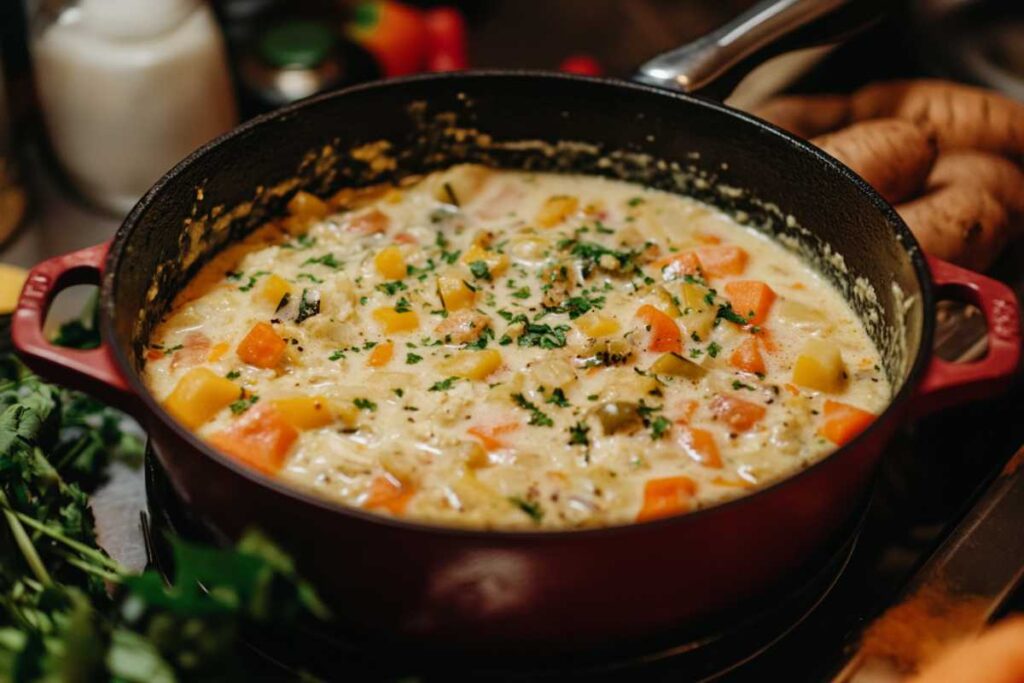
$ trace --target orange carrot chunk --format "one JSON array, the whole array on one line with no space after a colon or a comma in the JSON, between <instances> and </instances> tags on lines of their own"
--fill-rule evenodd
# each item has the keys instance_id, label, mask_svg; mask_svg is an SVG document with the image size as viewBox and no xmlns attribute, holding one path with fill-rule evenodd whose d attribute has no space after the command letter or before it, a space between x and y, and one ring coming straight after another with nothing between
<instances>
[{"instance_id":1,"label":"orange carrot chunk","mask_svg":"<svg viewBox=\"0 0 1024 683\"><path fill-rule=\"evenodd\" d=\"M655 264L662 272L665 279L677 279L681 278L685 275L692 275L697 276L701 274L701 264L695 252L691 251L685 251L672 254L657 261Z\"/></svg>"},{"instance_id":2,"label":"orange carrot chunk","mask_svg":"<svg viewBox=\"0 0 1024 683\"><path fill-rule=\"evenodd\" d=\"M746 318L751 325L761 325L767 317L770 308L776 297L775 292L764 282L750 280L729 282L725 286L726 295L736 313Z\"/></svg>"},{"instance_id":3,"label":"orange carrot chunk","mask_svg":"<svg viewBox=\"0 0 1024 683\"><path fill-rule=\"evenodd\" d=\"M680 446L688 456L702 465L713 468L721 468L723 463L712 434L706 430L684 426L680 430L678 441Z\"/></svg>"},{"instance_id":4,"label":"orange carrot chunk","mask_svg":"<svg viewBox=\"0 0 1024 683\"><path fill-rule=\"evenodd\" d=\"M695 250L703 271L710 277L717 277L741 275L745 269L749 255L742 248L732 245L710 245L699 247Z\"/></svg>"},{"instance_id":5,"label":"orange carrot chunk","mask_svg":"<svg viewBox=\"0 0 1024 683\"><path fill-rule=\"evenodd\" d=\"M818 433L835 444L841 446L849 442L870 425L875 418L873 414L853 406L832 400L826 400L824 407L824 422Z\"/></svg>"},{"instance_id":6,"label":"orange carrot chunk","mask_svg":"<svg viewBox=\"0 0 1024 683\"><path fill-rule=\"evenodd\" d=\"M758 346L757 340L753 337L749 337L739 344L734 350L730 356L729 361L730 365L744 372L755 374L764 374L766 371L766 367Z\"/></svg>"},{"instance_id":7,"label":"orange carrot chunk","mask_svg":"<svg viewBox=\"0 0 1024 683\"><path fill-rule=\"evenodd\" d=\"M688 511L691 507L691 500L697 489L696 484L693 480L685 476L677 476L649 480L645 483L643 502L636 519L637 523L675 515Z\"/></svg>"},{"instance_id":8,"label":"orange carrot chunk","mask_svg":"<svg viewBox=\"0 0 1024 683\"><path fill-rule=\"evenodd\" d=\"M368 359L368 365L372 367L380 367L389 363L393 355L394 345L392 341L386 341L375 346L372 351Z\"/></svg>"},{"instance_id":9,"label":"orange carrot chunk","mask_svg":"<svg viewBox=\"0 0 1024 683\"><path fill-rule=\"evenodd\" d=\"M298 432L285 418L282 414L269 405L253 407L241 418L228 428L211 436L209 440L218 450L266 474L275 474L280 470L290 449L298 437Z\"/></svg>"},{"instance_id":10,"label":"orange carrot chunk","mask_svg":"<svg viewBox=\"0 0 1024 683\"><path fill-rule=\"evenodd\" d=\"M680 353L682 349L681 334L679 327L671 317L653 306L646 304L637 309L636 316L645 322L651 333L648 350L659 352L669 352Z\"/></svg>"},{"instance_id":11,"label":"orange carrot chunk","mask_svg":"<svg viewBox=\"0 0 1024 683\"><path fill-rule=\"evenodd\" d=\"M284 356L287 344L276 332L270 324L261 321L255 325L241 342L236 351L238 356L246 363L261 368L274 368L279 365Z\"/></svg>"},{"instance_id":12,"label":"orange carrot chunk","mask_svg":"<svg viewBox=\"0 0 1024 683\"><path fill-rule=\"evenodd\" d=\"M734 396L719 396L711 401L710 407L713 414L727 424L732 431L745 431L750 429L766 415L765 407Z\"/></svg>"},{"instance_id":13,"label":"orange carrot chunk","mask_svg":"<svg viewBox=\"0 0 1024 683\"><path fill-rule=\"evenodd\" d=\"M390 474L376 476L372 481L365 499L362 504L365 509L384 509L395 515L402 515L409 500L415 492L413 488L405 484Z\"/></svg>"},{"instance_id":14,"label":"orange carrot chunk","mask_svg":"<svg viewBox=\"0 0 1024 683\"><path fill-rule=\"evenodd\" d=\"M512 423L490 425L480 425L471 427L467 430L469 434L479 439L483 446L489 451L498 450L507 446L508 444L500 438L501 435L509 433L519 428L519 424L514 422Z\"/></svg>"}]
</instances>

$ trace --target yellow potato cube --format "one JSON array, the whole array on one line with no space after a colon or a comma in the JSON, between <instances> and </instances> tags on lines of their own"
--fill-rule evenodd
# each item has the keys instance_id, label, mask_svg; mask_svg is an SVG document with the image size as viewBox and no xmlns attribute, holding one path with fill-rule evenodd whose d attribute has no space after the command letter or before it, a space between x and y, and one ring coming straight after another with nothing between
<instances>
[{"instance_id":1,"label":"yellow potato cube","mask_svg":"<svg viewBox=\"0 0 1024 683\"><path fill-rule=\"evenodd\" d=\"M221 410L241 396L243 390L236 384L204 367L197 367L186 373L164 401L164 407L173 417L190 429L195 429L212 418Z\"/></svg>"},{"instance_id":2,"label":"yellow potato cube","mask_svg":"<svg viewBox=\"0 0 1024 683\"><path fill-rule=\"evenodd\" d=\"M337 409L325 396L298 396L272 400L270 404L293 426L298 429L313 429L327 426L340 417L348 424L352 424L356 411L354 407L347 415Z\"/></svg>"},{"instance_id":3,"label":"yellow potato cube","mask_svg":"<svg viewBox=\"0 0 1024 683\"><path fill-rule=\"evenodd\" d=\"M327 214L329 210L328 206L324 201L312 194L304 191L298 191L287 204L287 211L293 216L304 218L321 218Z\"/></svg>"},{"instance_id":4,"label":"yellow potato cube","mask_svg":"<svg viewBox=\"0 0 1024 683\"><path fill-rule=\"evenodd\" d=\"M839 350L836 346L826 341L815 338L809 338L805 344L794 365L793 372L793 382L798 385L819 391L832 393L841 391L845 384L847 376L847 371Z\"/></svg>"},{"instance_id":5,"label":"yellow potato cube","mask_svg":"<svg viewBox=\"0 0 1024 683\"><path fill-rule=\"evenodd\" d=\"M575 324L580 331L589 337L594 338L600 338L610 336L619 331L621 327L618 321L612 317L595 311L591 311L576 319Z\"/></svg>"},{"instance_id":6,"label":"yellow potato cube","mask_svg":"<svg viewBox=\"0 0 1024 683\"><path fill-rule=\"evenodd\" d=\"M377 253L374 259L374 263L377 270L381 276L390 280L399 280L404 278L407 273L406 265L404 257L400 249L396 246L388 246Z\"/></svg>"},{"instance_id":7,"label":"yellow potato cube","mask_svg":"<svg viewBox=\"0 0 1024 683\"><path fill-rule=\"evenodd\" d=\"M508 269L508 257L504 254L484 249L475 243L469 249L467 249L461 260L467 265L477 261L483 261L487 266L488 270L492 277L499 277Z\"/></svg>"},{"instance_id":8,"label":"yellow potato cube","mask_svg":"<svg viewBox=\"0 0 1024 683\"><path fill-rule=\"evenodd\" d=\"M390 307L383 307L375 309L372 313L372 317L382 328L385 333L396 333L412 331L418 329L419 325L419 319L416 311L398 311Z\"/></svg>"},{"instance_id":9,"label":"yellow potato cube","mask_svg":"<svg viewBox=\"0 0 1024 683\"><path fill-rule=\"evenodd\" d=\"M696 334L701 341L706 341L710 336L717 314L717 307L708 303L707 299L710 292L706 287L695 283L684 282L680 288L680 303L682 308L680 321L688 337Z\"/></svg>"},{"instance_id":10,"label":"yellow potato cube","mask_svg":"<svg viewBox=\"0 0 1024 683\"><path fill-rule=\"evenodd\" d=\"M706 369L676 353L668 352L659 357L650 367L648 371L658 375L665 375L683 377L694 380L702 378L706 373Z\"/></svg>"},{"instance_id":11,"label":"yellow potato cube","mask_svg":"<svg viewBox=\"0 0 1024 683\"><path fill-rule=\"evenodd\" d=\"M276 307L284 296L292 291L291 285L283 278L275 274L271 274L264 280L263 284L258 293L259 298Z\"/></svg>"},{"instance_id":12,"label":"yellow potato cube","mask_svg":"<svg viewBox=\"0 0 1024 683\"><path fill-rule=\"evenodd\" d=\"M462 278L454 274L438 275L437 282L437 289L443 305L447 311L454 311L473 306L475 299L475 292L467 286Z\"/></svg>"},{"instance_id":13,"label":"yellow potato cube","mask_svg":"<svg viewBox=\"0 0 1024 683\"><path fill-rule=\"evenodd\" d=\"M456 206L461 206L471 202L479 193L493 173L489 167L473 164L460 164L445 171L437 178L433 190L433 195L436 200Z\"/></svg>"},{"instance_id":14,"label":"yellow potato cube","mask_svg":"<svg viewBox=\"0 0 1024 683\"><path fill-rule=\"evenodd\" d=\"M502 365L502 357L499 351L491 349L477 351L460 351L439 362L438 367L444 372L453 376L476 380L482 380L497 370Z\"/></svg>"},{"instance_id":15,"label":"yellow potato cube","mask_svg":"<svg viewBox=\"0 0 1024 683\"><path fill-rule=\"evenodd\" d=\"M713 306L707 302L707 296L710 290L703 286L695 283L685 282L680 286L680 294L681 304L684 309L689 308L695 310L703 310Z\"/></svg>"},{"instance_id":16,"label":"yellow potato cube","mask_svg":"<svg viewBox=\"0 0 1024 683\"><path fill-rule=\"evenodd\" d=\"M541 226L547 228L553 227L563 222L570 216L577 211L579 204L578 200L575 196L557 195L548 198L544 203L535 218L536 223Z\"/></svg>"}]
</instances>

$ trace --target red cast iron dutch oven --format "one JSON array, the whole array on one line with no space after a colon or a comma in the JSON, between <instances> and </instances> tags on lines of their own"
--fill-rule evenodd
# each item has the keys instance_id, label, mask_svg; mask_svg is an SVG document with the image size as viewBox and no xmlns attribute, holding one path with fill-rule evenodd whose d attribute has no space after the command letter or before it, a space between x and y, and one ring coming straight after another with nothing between
<instances>
[{"instance_id":1,"label":"red cast iron dutch oven","mask_svg":"<svg viewBox=\"0 0 1024 683\"><path fill-rule=\"evenodd\" d=\"M372 633L466 650L555 652L631 639L702 622L755 596L769 594L828 547L859 506L886 441L906 417L991 395L1006 385L1017 370L1020 347L1017 300L1009 289L996 281L925 256L894 210L851 171L816 148L755 118L707 100L647 85L540 73L474 72L375 83L321 96L251 121L195 152L161 179L135 207L111 242L46 261L32 269L13 320L14 343L30 367L48 379L94 394L141 420L178 497L221 538L232 539L249 527L259 527L283 544L330 602L344 624ZM688 515L614 528L541 533L452 529L381 517L295 491L220 454L174 421L141 382L142 353L149 331L206 257L282 211L289 196L299 188L325 194L341 187L396 178L465 160L519 168L597 173L698 195L813 256L832 253L817 264L854 306L880 350L896 393L889 408L859 437L801 473L740 499ZM103 345L89 352L53 347L41 331L50 301L65 286L99 282ZM931 355L935 302L938 296L973 302L988 322L988 353L976 364L953 365ZM366 163L348 150L387 139L394 165ZM646 71L648 80L679 77L663 62ZM875 303L856 293L871 288ZM546 144L502 145L522 139Z\"/></svg>"}]
</instances>

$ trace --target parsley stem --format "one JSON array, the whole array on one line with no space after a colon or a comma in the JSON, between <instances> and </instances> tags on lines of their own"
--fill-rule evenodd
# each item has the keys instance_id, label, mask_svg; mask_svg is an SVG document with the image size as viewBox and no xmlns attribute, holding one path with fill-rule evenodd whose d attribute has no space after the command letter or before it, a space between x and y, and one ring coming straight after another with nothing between
<instances>
[{"instance_id":1,"label":"parsley stem","mask_svg":"<svg viewBox=\"0 0 1024 683\"><path fill-rule=\"evenodd\" d=\"M44 524L23 513L11 510L4 501L5 511L13 512L22 523L63 544L86 557L91 559L111 570L118 573L126 573L123 567L117 562L98 550L90 547L73 539L67 537L59 532L55 531Z\"/></svg>"},{"instance_id":2,"label":"parsley stem","mask_svg":"<svg viewBox=\"0 0 1024 683\"><path fill-rule=\"evenodd\" d=\"M112 583L121 583L123 579L120 574L102 568L83 560L67 551L61 553L66 561L71 565L87 573L92 574Z\"/></svg>"},{"instance_id":3,"label":"parsley stem","mask_svg":"<svg viewBox=\"0 0 1024 683\"><path fill-rule=\"evenodd\" d=\"M5 493L0 489L0 504L4 509L4 514L16 543L30 569L39 581L46 586L52 586L53 582L35 547L18 518L17 514L10 506Z\"/></svg>"}]
</instances>

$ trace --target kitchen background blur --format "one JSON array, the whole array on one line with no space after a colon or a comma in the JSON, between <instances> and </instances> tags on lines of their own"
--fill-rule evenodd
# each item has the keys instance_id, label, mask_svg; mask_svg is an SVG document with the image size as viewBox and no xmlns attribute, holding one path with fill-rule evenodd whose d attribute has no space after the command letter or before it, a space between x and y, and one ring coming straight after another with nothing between
<instances>
[{"instance_id":1,"label":"kitchen background blur","mask_svg":"<svg viewBox=\"0 0 1024 683\"><path fill-rule=\"evenodd\" d=\"M0 9L0 261L28 266L44 257L89 245L108 237L144 190L188 152L248 117L317 92L384 76L475 67L525 67L624 76L648 57L704 34L753 3L743 0L509 0L448 2L219 0L4 0ZM837 51L863 50L862 58L835 58L826 48L787 59L749 79L739 105L747 105L801 77L798 87L811 88L825 79L832 90L851 86L875 77L927 72L982 83L1024 98L1024 3L920 0L891 4L891 14L875 29L870 49L856 42Z\"/></svg>"}]
</instances>

